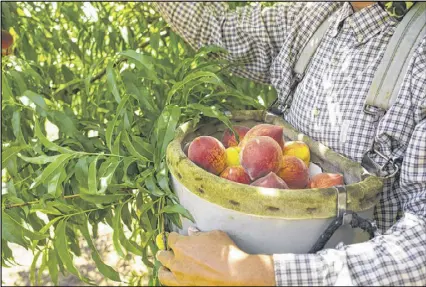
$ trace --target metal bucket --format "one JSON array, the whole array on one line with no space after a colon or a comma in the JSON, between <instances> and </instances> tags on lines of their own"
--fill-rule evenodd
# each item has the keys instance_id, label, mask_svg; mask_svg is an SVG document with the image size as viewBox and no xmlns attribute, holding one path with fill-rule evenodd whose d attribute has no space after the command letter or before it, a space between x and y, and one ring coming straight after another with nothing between
<instances>
[{"instance_id":1,"label":"metal bucket","mask_svg":"<svg viewBox=\"0 0 426 287\"><path fill-rule=\"evenodd\" d=\"M173 188L183 206L194 216L195 224L182 217L183 228L177 232L186 235L188 226L195 225L202 231L219 230L227 232L240 248L248 253L270 254L283 253L307 253L336 215L337 188L293 189L286 190L254 187L232 182L207 172L189 160L183 152L184 145L200 135L209 135L220 139L226 128L221 122L209 119L208 123L196 124L188 122L179 127L174 140L169 145L167 151L167 161L172 177ZM334 152L325 146L296 131L280 117L263 111L238 111L227 114L232 123L249 127L262 123L278 125L283 127L285 140L302 140L309 146L311 153L311 161L317 165L325 172L335 172L343 174L347 192L347 208L368 219L373 219L373 208L376 203L383 184L379 178L367 172L361 165ZM361 242L368 239L368 235L347 226L343 226L338 229L325 247L333 247L340 242L347 244Z\"/></svg>"}]
</instances>

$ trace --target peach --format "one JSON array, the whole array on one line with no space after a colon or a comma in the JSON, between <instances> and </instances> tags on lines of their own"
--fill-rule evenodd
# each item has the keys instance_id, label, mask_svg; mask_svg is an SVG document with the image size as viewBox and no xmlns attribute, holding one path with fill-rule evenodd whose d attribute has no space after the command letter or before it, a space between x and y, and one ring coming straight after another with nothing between
<instances>
[{"instance_id":1,"label":"peach","mask_svg":"<svg viewBox=\"0 0 426 287\"><path fill-rule=\"evenodd\" d=\"M226 129L228 130L225 130L223 135L222 142L225 147L226 148L236 146L238 146L238 143L233 133L230 129ZM246 134L250 129L249 127L235 125L233 127L236 133L238 133L240 142L242 141Z\"/></svg>"},{"instance_id":2,"label":"peach","mask_svg":"<svg viewBox=\"0 0 426 287\"><path fill-rule=\"evenodd\" d=\"M226 153L225 149L223 145L220 141L213 137L209 136L201 136L194 139L191 143L188 150L188 156L190 160L202 168L209 172L217 175L221 173L226 167Z\"/></svg>"},{"instance_id":3,"label":"peach","mask_svg":"<svg viewBox=\"0 0 426 287\"><path fill-rule=\"evenodd\" d=\"M259 136L267 136L272 138L278 143L281 148L282 149L284 145L283 132L283 128L281 127L269 124L259 124L250 129L247 133L244 138L240 143L239 146L243 147L250 139Z\"/></svg>"},{"instance_id":4,"label":"peach","mask_svg":"<svg viewBox=\"0 0 426 287\"><path fill-rule=\"evenodd\" d=\"M299 158L309 167L310 157L310 151L308 145L302 141L289 141L284 144L283 155L295 156Z\"/></svg>"},{"instance_id":5,"label":"peach","mask_svg":"<svg viewBox=\"0 0 426 287\"><path fill-rule=\"evenodd\" d=\"M251 184L253 186L257 186L262 187L271 188L288 189L288 185L279 177L275 174L276 173L271 172L269 174L263 177L258 179Z\"/></svg>"},{"instance_id":6,"label":"peach","mask_svg":"<svg viewBox=\"0 0 426 287\"><path fill-rule=\"evenodd\" d=\"M329 173L321 173L312 177L312 178L309 185L310 188L324 188L331 187L339 185L344 185L343 177L341 174Z\"/></svg>"},{"instance_id":7,"label":"peach","mask_svg":"<svg viewBox=\"0 0 426 287\"><path fill-rule=\"evenodd\" d=\"M226 149L227 159L227 166L236 166L240 165L239 155L241 148L237 146L233 146Z\"/></svg>"},{"instance_id":8,"label":"peach","mask_svg":"<svg viewBox=\"0 0 426 287\"><path fill-rule=\"evenodd\" d=\"M283 156L283 163L282 167L278 173L279 177L284 180L291 189L302 189L306 187L309 181L309 171L307 167L304 162L300 159L294 156Z\"/></svg>"},{"instance_id":9,"label":"peach","mask_svg":"<svg viewBox=\"0 0 426 287\"><path fill-rule=\"evenodd\" d=\"M13 36L7 31L2 29L1 32L1 40L2 52L2 56L5 56L11 54L12 52Z\"/></svg>"},{"instance_id":10,"label":"peach","mask_svg":"<svg viewBox=\"0 0 426 287\"><path fill-rule=\"evenodd\" d=\"M245 144L240 153L240 160L241 164L248 174L252 180L262 177L272 172L277 172L281 168L282 162L282 150L278 144L275 140L269 137L265 136L259 136L251 139Z\"/></svg>"},{"instance_id":11,"label":"peach","mask_svg":"<svg viewBox=\"0 0 426 287\"><path fill-rule=\"evenodd\" d=\"M242 166L230 166L225 169L220 175L220 177L236 182L244 184L250 184L250 178Z\"/></svg>"}]
</instances>

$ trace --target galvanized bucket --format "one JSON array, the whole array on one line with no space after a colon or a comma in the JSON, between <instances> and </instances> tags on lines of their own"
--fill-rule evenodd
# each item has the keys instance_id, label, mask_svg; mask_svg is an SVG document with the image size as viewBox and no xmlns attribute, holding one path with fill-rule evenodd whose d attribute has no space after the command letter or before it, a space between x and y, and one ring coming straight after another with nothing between
<instances>
[{"instance_id":1,"label":"galvanized bucket","mask_svg":"<svg viewBox=\"0 0 426 287\"><path fill-rule=\"evenodd\" d=\"M208 123L196 124L188 122L179 127L174 140L169 145L167 151L167 161L172 177L173 188L181 203L194 216L195 224L182 217L183 229L177 231L185 235L189 226L197 226L201 231L220 230L227 232L240 248L248 253L274 254L279 253L307 253L337 214L337 188L293 189L286 190L254 187L232 182L207 172L189 160L183 151L184 145L200 135L209 135L220 139L226 126L218 120L209 120ZM320 167L325 172L335 172L343 174L347 192L347 208L368 219L373 219L373 209L384 183L379 178L367 172L361 165L334 152L325 146L296 131L280 117L264 111L237 111L228 114L232 123L249 127L262 123L278 125L283 127L285 140L302 140L309 146L311 153L311 161ZM365 241L369 238L359 230L353 229L349 226L342 226L335 233L325 247L333 247L340 242L347 244Z\"/></svg>"}]
</instances>

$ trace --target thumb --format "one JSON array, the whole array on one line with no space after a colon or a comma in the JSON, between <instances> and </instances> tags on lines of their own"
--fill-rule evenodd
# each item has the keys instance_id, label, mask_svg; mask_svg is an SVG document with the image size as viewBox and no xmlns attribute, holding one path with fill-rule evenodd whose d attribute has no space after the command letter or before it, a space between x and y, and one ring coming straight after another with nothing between
<instances>
[{"instance_id":1,"label":"thumb","mask_svg":"<svg viewBox=\"0 0 426 287\"><path fill-rule=\"evenodd\" d=\"M189 236L193 236L198 235L202 233L198 228L194 226L190 226L189 228L188 226L188 234Z\"/></svg>"}]
</instances>

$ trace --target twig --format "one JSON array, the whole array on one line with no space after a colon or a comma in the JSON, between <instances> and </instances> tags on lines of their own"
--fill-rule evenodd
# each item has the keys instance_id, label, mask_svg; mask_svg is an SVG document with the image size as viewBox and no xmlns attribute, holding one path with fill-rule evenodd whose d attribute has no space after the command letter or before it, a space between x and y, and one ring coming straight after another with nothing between
<instances>
[{"instance_id":1,"label":"twig","mask_svg":"<svg viewBox=\"0 0 426 287\"><path fill-rule=\"evenodd\" d=\"M23 203L6 205L5 208L6 209L8 209L13 208L26 206L39 203L41 201L39 200L35 201L27 202ZM76 194L72 195L64 196L63 199L70 199L80 197L80 194ZM123 188L120 190L128 192L128 194L130 194L129 191L134 190L131 188ZM54 200L57 198L49 198L51 199L47 199L47 201L50 200Z\"/></svg>"},{"instance_id":2,"label":"twig","mask_svg":"<svg viewBox=\"0 0 426 287\"><path fill-rule=\"evenodd\" d=\"M26 202L25 203L15 204L6 205L5 208L6 209L8 209L13 208L26 206L39 203L41 201L39 200L36 201ZM70 199L73 198L80 197L80 194L77 194L73 195L65 196L62 198L66 199ZM52 200L54 199L49 199Z\"/></svg>"}]
</instances>

